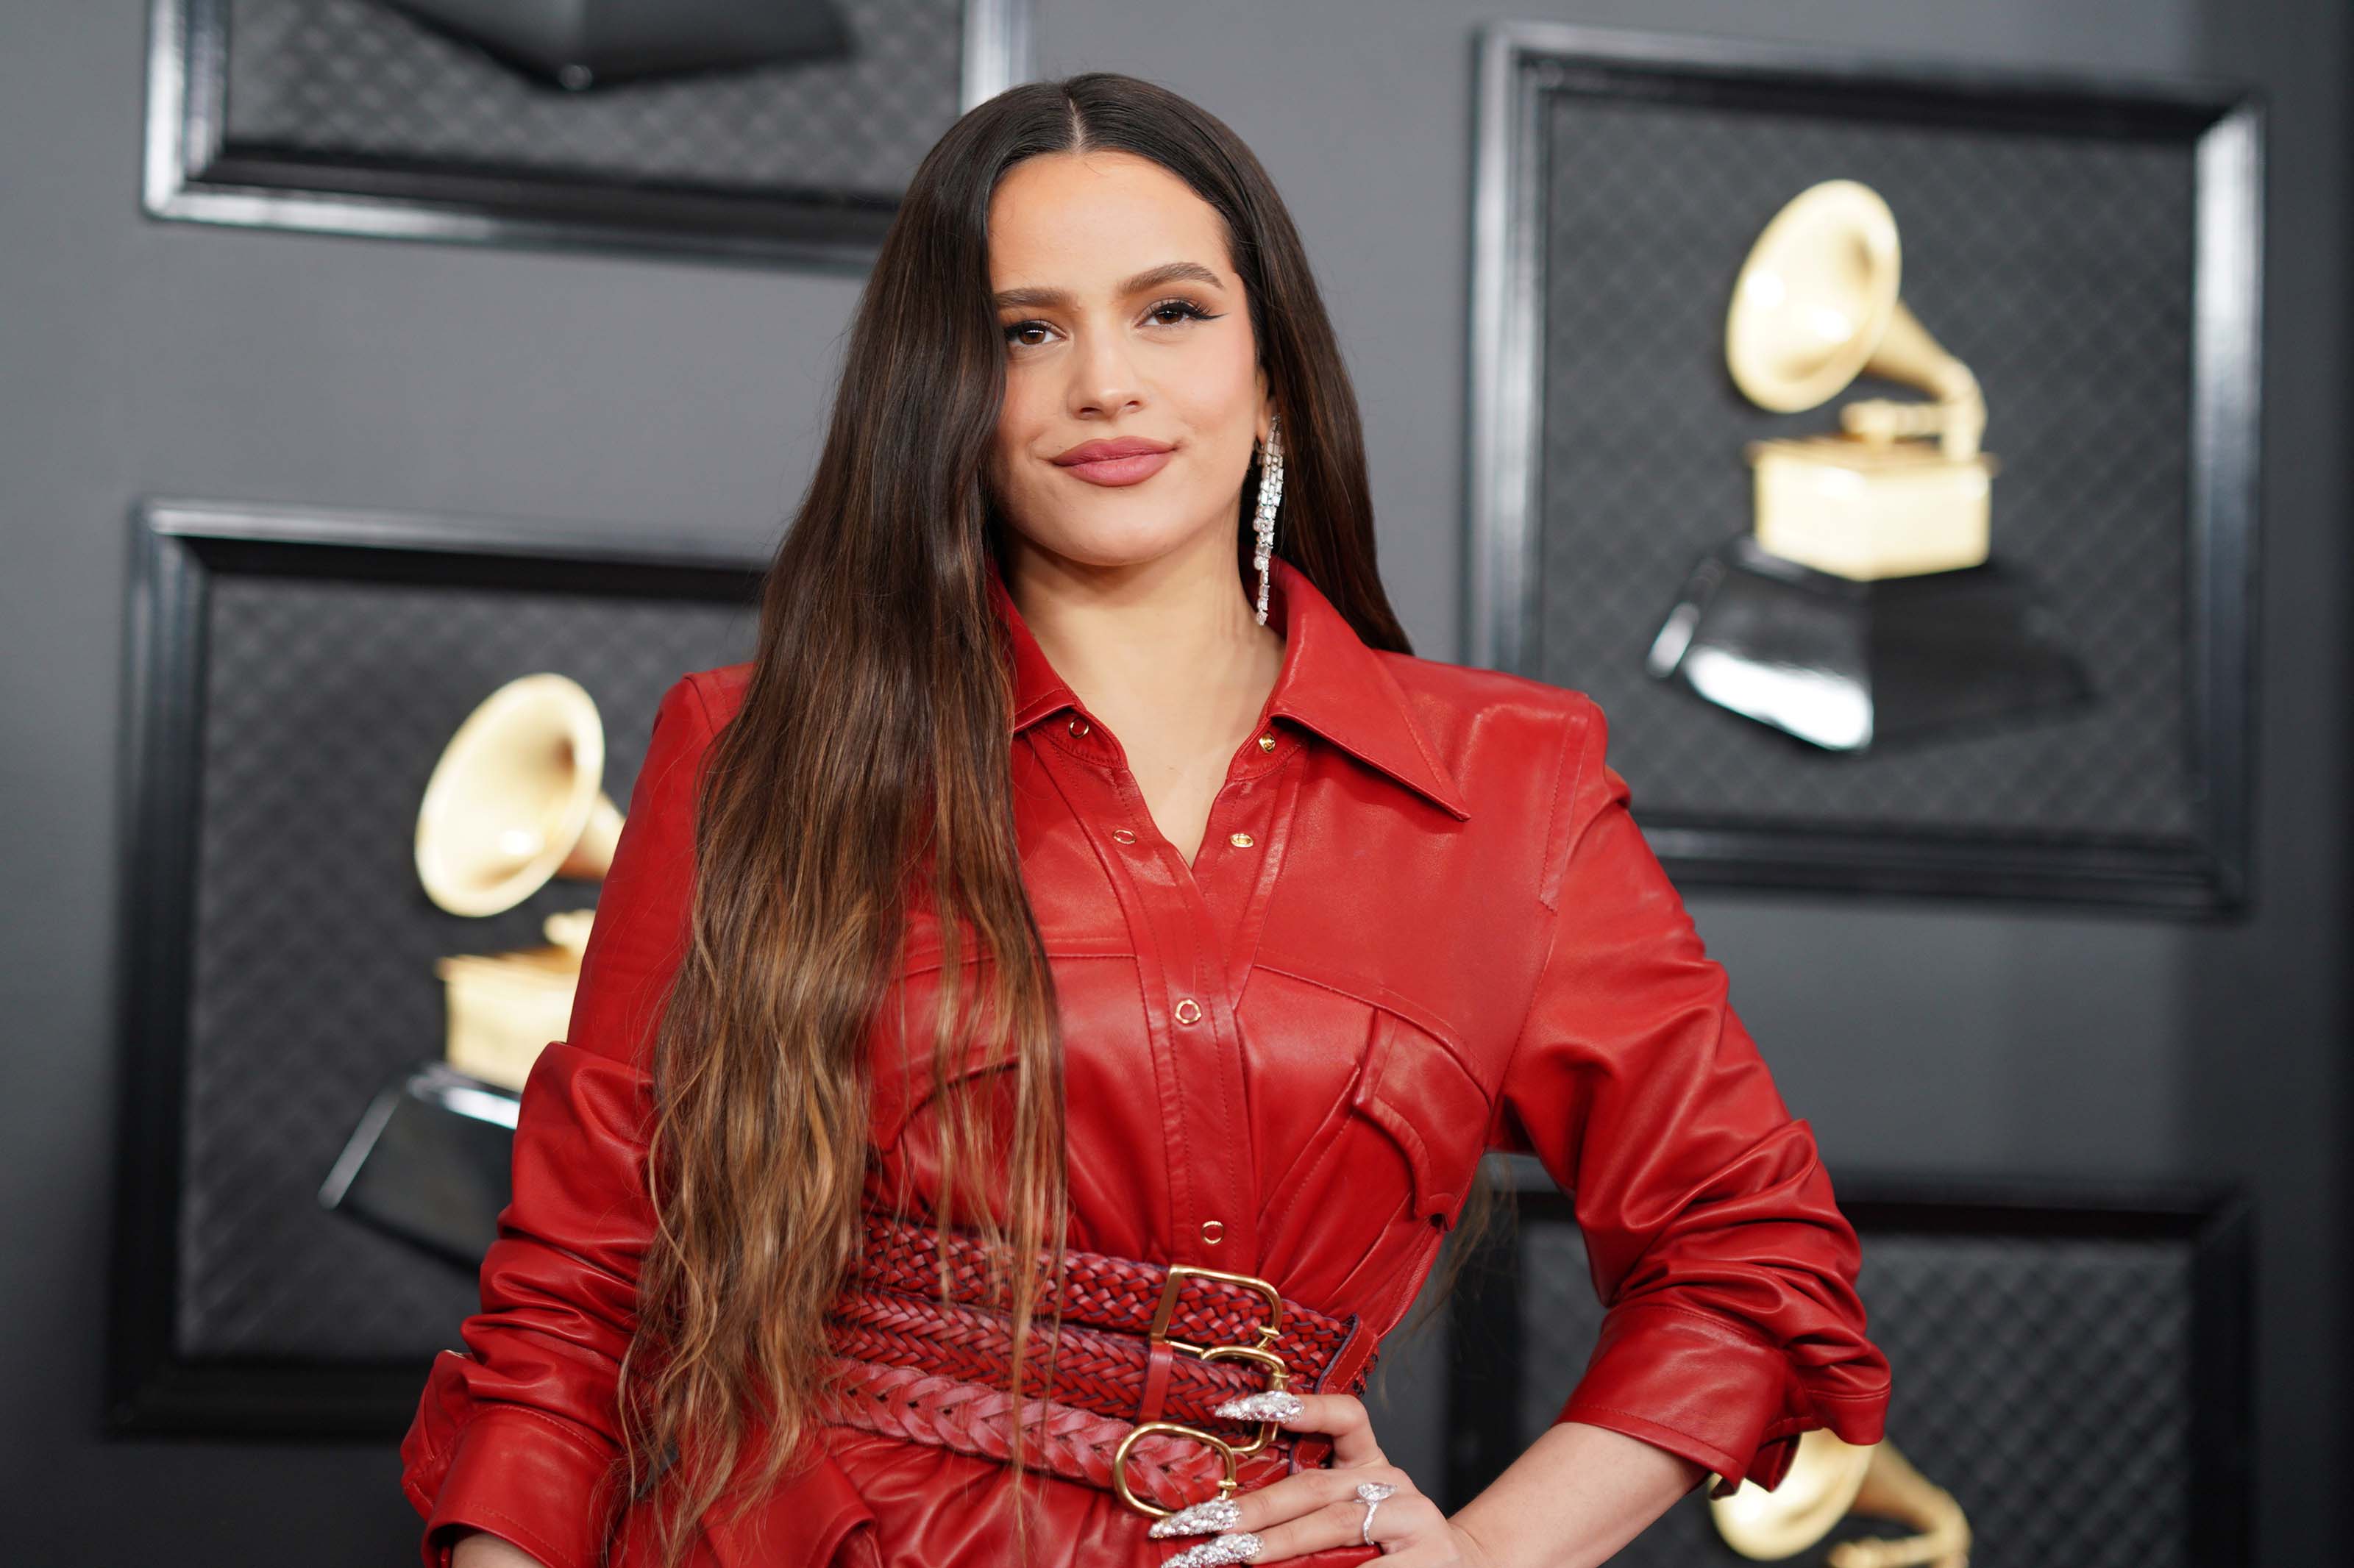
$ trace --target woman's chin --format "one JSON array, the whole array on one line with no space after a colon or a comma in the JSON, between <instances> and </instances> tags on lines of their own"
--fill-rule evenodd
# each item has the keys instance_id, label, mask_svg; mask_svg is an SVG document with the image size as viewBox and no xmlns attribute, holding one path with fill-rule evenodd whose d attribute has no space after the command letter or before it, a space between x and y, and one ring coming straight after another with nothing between
<instances>
[{"instance_id":1,"label":"woman's chin","mask_svg":"<svg viewBox=\"0 0 2354 1568\"><path fill-rule=\"evenodd\" d=\"M1032 542L1077 567L1107 570L1143 566L1162 559L1182 548L1188 540L1182 532L1157 527L1151 520L1140 519L1131 526L1118 520L1092 519L1046 536L1031 535Z\"/></svg>"}]
</instances>

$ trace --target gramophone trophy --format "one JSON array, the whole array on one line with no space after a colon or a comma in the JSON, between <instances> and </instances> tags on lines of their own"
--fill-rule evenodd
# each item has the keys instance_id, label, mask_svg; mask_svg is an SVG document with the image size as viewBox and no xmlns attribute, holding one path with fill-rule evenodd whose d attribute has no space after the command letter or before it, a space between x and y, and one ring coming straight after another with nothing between
<instances>
[{"instance_id":1,"label":"gramophone trophy","mask_svg":"<svg viewBox=\"0 0 2354 1568\"><path fill-rule=\"evenodd\" d=\"M1744 1557L1764 1561L1785 1560L1810 1548L1850 1513L1908 1523L1919 1532L1910 1537L1854 1540L1839 1542L1825 1554L1829 1568L1966 1568L1972 1534L1963 1511L1951 1494L1925 1479L1888 1441L1868 1446L1850 1445L1825 1429L1803 1432L1789 1470L1772 1492L1746 1480L1729 1497L1709 1499L1712 1520L1725 1542Z\"/></svg>"},{"instance_id":2,"label":"gramophone trophy","mask_svg":"<svg viewBox=\"0 0 2354 1568\"><path fill-rule=\"evenodd\" d=\"M509 909L555 877L598 880L610 865L623 816L600 789L604 765L603 730L594 702L579 685L560 674L525 675L499 688L468 716L447 745L425 789L416 826L415 856L420 881L436 905L457 915L485 916ZM593 909L553 915L544 925L548 945L494 955L445 957L436 967L445 983L448 1025L445 1054L453 1068L519 1092L542 1045L565 1035Z\"/></svg>"},{"instance_id":3,"label":"gramophone trophy","mask_svg":"<svg viewBox=\"0 0 2354 1568\"><path fill-rule=\"evenodd\" d=\"M1882 198L1864 184L1838 178L1801 191L1766 225L1737 273L1725 326L1725 356L1734 384L1752 402L1779 413L1814 408L1865 374L1925 389L1928 401L1861 398L1841 408L1840 431L1749 442L1745 452L1754 473L1754 527L1702 556L1653 641L1646 668L1708 700L1829 750L1842 752L2085 699L2090 686L2077 661L2052 639L2046 616L2018 573L1990 556L1989 500L1998 461L1979 447L1988 413L1978 378L1925 329L1899 298L1900 256L1895 219Z\"/></svg>"},{"instance_id":4,"label":"gramophone trophy","mask_svg":"<svg viewBox=\"0 0 2354 1568\"><path fill-rule=\"evenodd\" d=\"M523 1086L542 1047L565 1036L594 910L579 909L551 914L543 924L546 945L487 955L454 955L437 961L447 1004L443 1058L414 1068L376 1096L321 1188L320 1202L470 1266L480 1260L508 1197L510 1141ZM584 689L563 675L539 673L503 684L472 712L448 741L425 789L415 828L415 862L423 888L437 906L456 915L488 916L511 908L556 877L600 880L609 868L624 818L602 789L605 734L595 704Z\"/></svg>"}]
</instances>

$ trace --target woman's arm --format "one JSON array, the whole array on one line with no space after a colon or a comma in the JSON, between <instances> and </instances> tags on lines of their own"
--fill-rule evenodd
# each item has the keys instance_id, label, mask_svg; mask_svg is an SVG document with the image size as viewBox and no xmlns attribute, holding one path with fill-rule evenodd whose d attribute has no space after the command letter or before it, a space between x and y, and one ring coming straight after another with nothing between
<instances>
[{"instance_id":1,"label":"woman's arm","mask_svg":"<svg viewBox=\"0 0 2354 1568\"><path fill-rule=\"evenodd\" d=\"M1448 1520L1479 1549L1484 1568L1590 1568L1613 1555L1710 1474L1703 1466L1650 1444L1575 1420L1554 1423L1486 1489Z\"/></svg>"},{"instance_id":2,"label":"woman's arm","mask_svg":"<svg viewBox=\"0 0 2354 1568\"><path fill-rule=\"evenodd\" d=\"M1296 1413L1280 1420L1288 1431L1329 1433L1333 1443L1330 1465L1305 1468L1239 1494L1227 1504L1225 1518L1193 1520L1189 1534L1233 1531L1162 1559L1164 1565L1235 1561L1220 1546L1246 1545L1250 1563L1278 1563L1362 1542L1369 1519L1377 1518L1381 1533L1372 1538L1400 1568L1590 1568L1617 1551L1708 1473L1703 1467L1654 1446L1585 1423L1557 1423L1469 1505L1450 1517L1383 1452L1362 1399L1339 1393L1295 1394ZM1367 1482L1386 1487L1371 1514L1355 1489ZM1216 1414L1241 1414L1223 1405Z\"/></svg>"},{"instance_id":3,"label":"woman's arm","mask_svg":"<svg viewBox=\"0 0 2354 1568\"><path fill-rule=\"evenodd\" d=\"M1235 1498L1235 1528L1261 1537L1260 1563L1354 1542L1366 1515L1353 1488L1368 1478L1393 1487L1375 1538L1403 1568L1587 1568L1610 1557L1712 1472L1726 1494L1745 1478L1771 1489L1787 1473L1800 1431L1827 1425L1850 1444L1879 1441L1889 1387L1887 1361L1869 1340L1854 1284L1861 1246L1834 1201L1807 1123L1791 1118L1756 1049L1729 1005L1726 975L1704 952L1684 907L1628 812L1628 786L1605 762L1606 722L1589 698L1571 699L1535 914L1548 948L1500 1088L1495 1147L1534 1154L1572 1202L1604 1318L1589 1364L1548 1428L1489 1487L1450 1516L1382 1454L1359 1398L1306 1393L1288 1428L1332 1434L1332 1463L1284 1477Z\"/></svg>"},{"instance_id":4,"label":"woman's arm","mask_svg":"<svg viewBox=\"0 0 2354 1568\"><path fill-rule=\"evenodd\" d=\"M620 1445L617 1373L637 1322L637 1271L655 1229L642 1170L652 1099L647 1059L652 1032L686 941L694 865L693 798L695 779L715 730L693 676L675 682L661 702L591 929L566 1039L546 1045L525 1086L514 1142L512 1194L481 1271L482 1310L460 1328L470 1353L438 1356L403 1450L403 1489L427 1521L421 1550L426 1568L456 1568L451 1544L468 1530L465 1568L530 1562L546 1568L595 1568Z\"/></svg>"},{"instance_id":5,"label":"woman's arm","mask_svg":"<svg viewBox=\"0 0 2354 1568\"><path fill-rule=\"evenodd\" d=\"M1500 1090L1499 1147L1533 1153L1573 1203L1597 1297L1606 1308L1593 1356L1554 1422L1601 1429L1660 1448L1721 1478L1720 1496L1747 1478L1772 1489L1787 1470L1800 1431L1828 1426L1850 1444L1879 1441L1889 1390L1888 1363L1865 1335L1866 1315L1854 1289L1861 1245L1836 1203L1808 1122L1791 1118L1754 1042L1729 1004L1727 975L1704 951L1688 914L1629 813L1628 784L1605 761L1606 726L1600 709L1580 695L1564 755L1553 874L1542 895L1553 913L1550 947ZM1581 1457L1619 1453L1601 1486L1578 1481L1573 1495L1631 1516L1642 1500L1669 1503L1670 1470L1592 1432L1551 1436L1532 1474L1560 1485L1559 1450L1574 1445ZM1481 1499L1473 1505L1491 1534L1504 1528ZM1533 1496L1537 1481L1514 1480L1514 1491Z\"/></svg>"},{"instance_id":6,"label":"woman's arm","mask_svg":"<svg viewBox=\"0 0 2354 1568\"><path fill-rule=\"evenodd\" d=\"M504 1539L476 1530L457 1537L451 1558L451 1568L546 1568L541 1563Z\"/></svg>"}]
</instances>

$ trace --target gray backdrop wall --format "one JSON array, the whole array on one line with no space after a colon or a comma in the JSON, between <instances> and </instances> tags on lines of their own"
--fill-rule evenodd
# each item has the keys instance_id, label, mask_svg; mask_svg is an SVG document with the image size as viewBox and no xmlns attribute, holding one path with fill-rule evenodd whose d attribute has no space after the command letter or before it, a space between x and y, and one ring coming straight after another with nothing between
<instances>
[{"instance_id":1,"label":"gray backdrop wall","mask_svg":"<svg viewBox=\"0 0 2354 1568\"><path fill-rule=\"evenodd\" d=\"M2346 1117L2347 468L2345 14L2321 0L1982 0L1965 6L1847 0L1509 0L1500 7L1407 0L1037 0L1039 70L1109 67L1155 76L1226 117L1269 164L1306 232L1356 372L1369 427L1386 578L1423 653L1458 657L1471 28L1501 15L1712 33L1956 62L2221 75L2257 82L2271 97L2260 767L2253 917L2231 927L2041 910L1710 893L1690 901L1797 1113L1812 1119L1831 1168L2236 1178L2259 1202L2259 1561L2324 1562L2345 1455L2348 1203L2338 1129ZM6 1031L0 1189L0 1536L13 1563L397 1564L414 1558L393 1448L101 1443L97 1433L116 1075L108 1032L126 504L142 493L546 515L766 540L805 477L856 280L737 267L288 235L149 222L138 210L145 6L137 0L17 0L0 9L0 1011ZM1393 1448L1411 1466L1437 1463L1409 1399Z\"/></svg>"}]
</instances>

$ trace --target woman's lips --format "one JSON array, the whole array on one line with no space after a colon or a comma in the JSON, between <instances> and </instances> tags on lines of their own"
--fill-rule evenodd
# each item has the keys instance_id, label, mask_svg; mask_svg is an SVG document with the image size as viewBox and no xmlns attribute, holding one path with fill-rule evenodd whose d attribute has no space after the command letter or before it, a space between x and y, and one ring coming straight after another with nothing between
<instances>
[{"instance_id":1,"label":"woman's lips","mask_svg":"<svg viewBox=\"0 0 2354 1568\"><path fill-rule=\"evenodd\" d=\"M1161 470L1173 454L1171 449L1058 465L1063 471L1094 484L1105 486L1124 486L1139 482Z\"/></svg>"}]
</instances>

